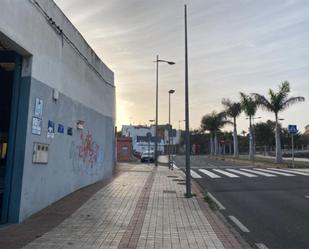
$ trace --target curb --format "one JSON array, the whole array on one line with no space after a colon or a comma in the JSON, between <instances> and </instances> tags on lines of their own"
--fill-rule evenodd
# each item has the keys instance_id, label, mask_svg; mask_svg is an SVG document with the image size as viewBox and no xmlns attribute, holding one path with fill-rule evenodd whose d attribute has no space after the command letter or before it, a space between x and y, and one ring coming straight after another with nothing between
<instances>
[{"instance_id":1,"label":"curb","mask_svg":"<svg viewBox=\"0 0 309 249\"><path fill-rule=\"evenodd\" d=\"M224 216L219 210L217 211L211 210L207 203L204 199L204 194L205 192L201 186L191 177L191 181L192 189L196 194L196 198L204 215L210 223L213 228L215 232L220 233L226 229L227 233L230 233L230 236L227 236L227 241L225 237L218 237L222 242L226 248L232 248L236 249L243 248L254 248L241 235L227 220ZM185 179L185 174L182 170L178 170L181 176ZM234 237L234 241L231 239ZM213 200L215 203L217 201ZM220 223L222 224L217 224Z\"/></svg>"}]
</instances>

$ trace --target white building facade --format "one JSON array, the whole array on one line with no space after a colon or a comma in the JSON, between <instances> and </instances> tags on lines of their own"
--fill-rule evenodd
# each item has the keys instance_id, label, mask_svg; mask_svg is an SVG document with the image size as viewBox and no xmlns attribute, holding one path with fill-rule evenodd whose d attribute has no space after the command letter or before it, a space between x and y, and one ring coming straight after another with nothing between
<instances>
[{"instance_id":1,"label":"white building facade","mask_svg":"<svg viewBox=\"0 0 309 249\"><path fill-rule=\"evenodd\" d=\"M154 151L155 143L155 125L148 126L134 125L123 125L121 130L122 136L129 137L133 138L132 139L133 151L138 154L140 154L145 151ZM167 150L166 148L169 144L169 139L168 135L169 125L158 125L158 149L159 153L164 154ZM171 145L175 145L179 144L180 136L180 132L172 129Z\"/></svg>"},{"instance_id":2,"label":"white building facade","mask_svg":"<svg viewBox=\"0 0 309 249\"><path fill-rule=\"evenodd\" d=\"M61 198L78 189L101 180L112 176L115 157L115 138L114 134L115 120L115 97L114 74L100 59L90 47L78 31L66 17L56 4L51 0L2 0L0 11L0 100L1 112L0 139L1 152L0 163L0 209L1 223L13 222L19 222Z\"/></svg>"}]
</instances>

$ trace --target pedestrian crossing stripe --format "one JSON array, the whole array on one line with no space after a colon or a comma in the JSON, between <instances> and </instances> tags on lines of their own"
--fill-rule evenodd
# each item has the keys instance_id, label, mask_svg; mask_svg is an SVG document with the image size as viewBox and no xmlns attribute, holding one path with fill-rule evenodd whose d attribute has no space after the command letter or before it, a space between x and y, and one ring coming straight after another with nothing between
<instances>
[{"instance_id":1,"label":"pedestrian crossing stripe","mask_svg":"<svg viewBox=\"0 0 309 249\"><path fill-rule=\"evenodd\" d=\"M232 178L238 178L239 176L225 171L218 169L214 169L212 170L222 174Z\"/></svg>"},{"instance_id":2,"label":"pedestrian crossing stripe","mask_svg":"<svg viewBox=\"0 0 309 249\"><path fill-rule=\"evenodd\" d=\"M299 175L304 176L309 176L309 173L300 171L296 171L288 169L266 168L268 169L254 168L245 168L237 169L227 168L221 169L215 168L217 169L197 169L199 170L197 171L202 173L203 174L198 174L195 169L195 171L191 169L191 177L197 179L199 179L205 176L215 179L224 177L231 178L238 178L242 176L252 178L260 176L267 177L287 176L287 177Z\"/></svg>"},{"instance_id":3,"label":"pedestrian crossing stripe","mask_svg":"<svg viewBox=\"0 0 309 249\"><path fill-rule=\"evenodd\" d=\"M255 168L255 170L264 171L262 172L272 173L285 176L295 176L295 175L288 173L282 172L276 171L278 172L268 169L263 169Z\"/></svg>"},{"instance_id":4,"label":"pedestrian crossing stripe","mask_svg":"<svg viewBox=\"0 0 309 249\"><path fill-rule=\"evenodd\" d=\"M239 175L243 175L249 177L256 177L258 176L250 173L244 172L243 172L239 170L233 169L227 169L228 171L239 174Z\"/></svg>"},{"instance_id":5,"label":"pedestrian crossing stripe","mask_svg":"<svg viewBox=\"0 0 309 249\"><path fill-rule=\"evenodd\" d=\"M280 171L290 173L297 175L309 176L309 173L306 173L298 170L284 169L280 169L274 168L271 170L282 172ZM271 169L270 167L269 169Z\"/></svg>"},{"instance_id":6,"label":"pedestrian crossing stripe","mask_svg":"<svg viewBox=\"0 0 309 249\"><path fill-rule=\"evenodd\" d=\"M276 177L276 175L264 172L259 172L252 169L241 169L239 170L247 171L247 172L255 174L264 176L269 177Z\"/></svg>"},{"instance_id":7,"label":"pedestrian crossing stripe","mask_svg":"<svg viewBox=\"0 0 309 249\"><path fill-rule=\"evenodd\" d=\"M220 178L222 177L218 175L211 172L211 171L204 169L199 169L199 171L205 174L206 175L207 175L212 178Z\"/></svg>"},{"instance_id":8,"label":"pedestrian crossing stripe","mask_svg":"<svg viewBox=\"0 0 309 249\"><path fill-rule=\"evenodd\" d=\"M190 173L191 171L191 177L194 178L202 178L200 175L195 172L196 171L191 170Z\"/></svg>"}]
</instances>

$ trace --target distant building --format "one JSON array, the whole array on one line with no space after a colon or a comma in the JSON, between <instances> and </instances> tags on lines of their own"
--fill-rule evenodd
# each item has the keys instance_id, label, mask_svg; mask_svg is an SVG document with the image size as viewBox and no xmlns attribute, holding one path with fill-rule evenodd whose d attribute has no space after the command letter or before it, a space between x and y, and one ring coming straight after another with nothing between
<instances>
[{"instance_id":1,"label":"distant building","mask_svg":"<svg viewBox=\"0 0 309 249\"><path fill-rule=\"evenodd\" d=\"M117 161L120 162L127 162L132 160L133 156L132 139L131 137L117 137Z\"/></svg>"},{"instance_id":2,"label":"distant building","mask_svg":"<svg viewBox=\"0 0 309 249\"><path fill-rule=\"evenodd\" d=\"M139 154L145 151L154 151L155 147L155 125L147 126L143 126L137 125L139 126L129 125L122 125L122 136L130 137L132 138L133 152ZM169 143L168 130L169 132L170 126L168 125L158 125L158 152L164 154L167 150L167 146ZM172 128L171 137L171 144L176 145L179 143L180 137L180 132Z\"/></svg>"},{"instance_id":3,"label":"distant building","mask_svg":"<svg viewBox=\"0 0 309 249\"><path fill-rule=\"evenodd\" d=\"M305 128L305 132L304 133L305 135L309 135L309 125L306 125Z\"/></svg>"}]
</instances>

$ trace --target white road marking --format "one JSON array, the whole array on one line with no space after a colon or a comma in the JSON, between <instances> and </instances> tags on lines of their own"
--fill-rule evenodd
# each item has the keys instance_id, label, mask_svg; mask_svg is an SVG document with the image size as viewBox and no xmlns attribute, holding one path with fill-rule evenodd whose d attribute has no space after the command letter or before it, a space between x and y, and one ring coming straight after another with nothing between
<instances>
[{"instance_id":1,"label":"white road marking","mask_svg":"<svg viewBox=\"0 0 309 249\"><path fill-rule=\"evenodd\" d=\"M173 167L176 169L180 169L175 165L177 164L173 163Z\"/></svg>"},{"instance_id":2,"label":"white road marking","mask_svg":"<svg viewBox=\"0 0 309 249\"><path fill-rule=\"evenodd\" d=\"M266 169L255 168L255 170L263 171L264 172L271 173L279 175L288 176L295 176L295 175L288 173L276 171L272 170Z\"/></svg>"},{"instance_id":3,"label":"white road marking","mask_svg":"<svg viewBox=\"0 0 309 249\"><path fill-rule=\"evenodd\" d=\"M300 168L296 169L291 169L292 171L303 172L309 173L309 169L306 168L302 169L298 169Z\"/></svg>"},{"instance_id":4,"label":"white road marking","mask_svg":"<svg viewBox=\"0 0 309 249\"><path fill-rule=\"evenodd\" d=\"M213 169L213 171L217 172L229 177L234 178L238 178L239 176L225 171L218 169Z\"/></svg>"},{"instance_id":5,"label":"white road marking","mask_svg":"<svg viewBox=\"0 0 309 249\"><path fill-rule=\"evenodd\" d=\"M255 243L256 246L260 249L268 249L268 248L265 244L261 243Z\"/></svg>"},{"instance_id":6,"label":"white road marking","mask_svg":"<svg viewBox=\"0 0 309 249\"><path fill-rule=\"evenodd\" d=\"M242 175L249 177L257 177L257 176L252 174L243 172L239 170L233 169L227 169L228 171Z\"/></svg>"},{"instance_id":7,"label":"white road marking","mask_svg":"<svg viewBox=\"0 0 309 249\"><path fill-rule=\"evenodd\" d=\"M203 178L201 176L192 170L190 170L191 176L193 178Z\"/></svg>"},{"instance_id":8,"label":"white road marking","mask_svg":"<svg viewBox=\"0 0 309 249\"><path fill-rule=\"evenodd\" d=\"M239 228L242 232L248 233L250 232L248 228L243 225L237 218L233 216L229 216L229 217Z\"/></svg>"},{"instance_id":9,"label":"white road marking","mask_svg":"<svg viewBox=\"0 0 309 249\"><path fill-rule=\"evenodd\" d=\"M208 194L215 203L216 203L220 210L225 210L226 208L215 198L212 194L208 192Z\"/></svg>"},{"instance_id":10,"label":"white road marking","mask_svg":"<svg viewBox=\"0 0 309 249\"><path fill-rule=\"evenodd\" d=\"M264 176L269 177L276 177L276 175L271 174L257 171L249 169L240 169L240 170L255 174Z\"/></svg>"},{"instance_id":11,"label":"white road marking","mask_svg":"<svg viewBox=\"0 0 309 249\"><path fill-rule=\"evenodd\" d=\"M207 175L212 178L220 178L222 177L215 174L208 170L204 169L199 169L199 171L205 174L206 175Z\"/></svg>"},{"instance_id":12,"label":"white road marking","mask_svg":"<svg viewBox=\"0 0 309 249\"><path fill-rule=\"evenodd\" d=\"M298 175L309 176L309 173L307 173L296 171L289 169L282 169L272 168L268 168L275 171L285 172L294 174Z\"/></svg>"}]
</instances>

